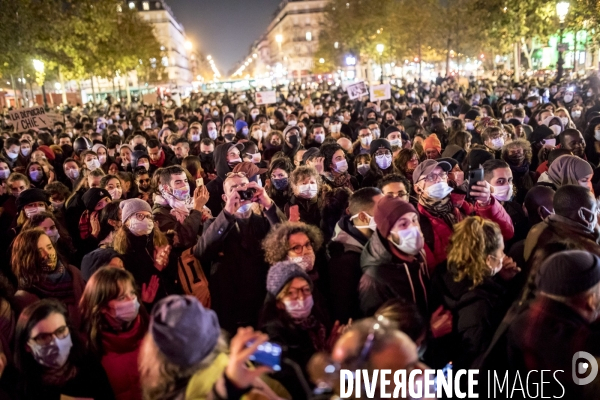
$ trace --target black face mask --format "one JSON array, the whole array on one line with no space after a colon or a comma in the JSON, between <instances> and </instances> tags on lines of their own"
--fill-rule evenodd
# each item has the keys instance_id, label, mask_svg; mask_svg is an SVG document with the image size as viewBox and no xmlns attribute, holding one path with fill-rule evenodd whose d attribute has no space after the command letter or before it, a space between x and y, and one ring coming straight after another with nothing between
<instances>
[{"instance_id":1,"label":"black face mask","mask_svg":"<svg viewBox=\"0 0 600 400\"><path fill-rule=\"evenodd\" d=\"M235 139L235 134L225 134L224 137L227 141L233 141L234 137Z\"/></svg>"},{"instance_id":2,"label":"black face mask","mask_svg":"<svg viewBox=\"0 0 600 400\"><path fill-rule=\"evenodd\" d=\"M200 153L199 156L201 160L201 162L207 163L208 162L212 162L213 160L213 153L206 154L204 153Z\"/></svg>"},{"instance_id":3,"label":"black face mask","mask_svg":"<svg viewBox=\"0 0 600 400\"><path fill-rule=\"evenodd\" d=\"M63 145L61 146L60 146L63 152L63 156L65 159L71 157L73 152L73 147L70 145Z\"/></svg>"},{"instance_id":4,"label":"black face mask","mask_svg":"<svg viewBox=\"0 0 600 400\"><path fill-rule=\"evenodd\" d=\"M297 135L293 135L288 138L288 141L292 147L295 147L298 143L298 137Z\"/></svg>"},{"instance_id":5,"label":"black face mask","mask_svg":"<svg viewBox=\"0 0 600 400\"><path fill-rule=\"evenodd\" d=\"M521 163L525 160L525 156L520 154L512 154L514 155L509 155L508 158L509 162L514 165L517 166L521 165Z\"/></svg>"}]
</instances>

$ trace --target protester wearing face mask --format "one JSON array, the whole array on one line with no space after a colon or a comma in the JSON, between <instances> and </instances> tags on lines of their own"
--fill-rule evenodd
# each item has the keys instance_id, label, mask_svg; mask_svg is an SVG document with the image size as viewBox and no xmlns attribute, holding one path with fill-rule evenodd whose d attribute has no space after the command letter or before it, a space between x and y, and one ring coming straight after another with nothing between
<instances>
[{"instance_id":1,"label":"protester wearing face mask","mask_svg":"<svg viewBox=\"0 0 600 400\"><path fill-rule=\"evenodd\" d=\"M357 134L358 138L353 145L353 152L354 156L362 154L370 154L370 147L371 143L375 140L371 131L367 127L363 127L358 130Z\"/></svg>"},{"instance_id":2,"label":"protester wearing face mask","mask_svg":"<svg viewBox=\"0 0 600 400\"><path fill-rule=\"evenodd\" d=\"M142 396L138 368L138 360L141 342L148 329L148 316L144 307L140 303L144 300L136 289L135 281L132 275L123 269L107 266L100 269L92 275L85 288L80 304L82 319L82 329L89 341L88 346L93 354L100 358L117 400L136 399L141 400Z\"/></svg>"},{"instance_id":3,"label":"protester wearing face mask","mask_svg":"<svg viewBox=\"0 0 600 400\"><path fill-rule=\"evenodd\" d=\"M97 360L86 352L85 346L80 340L77 326L70 323L71 316L61 301L54 299L47 299L35 303L24 309L17 322L15 336L15 365L20 374L13 387L18 398L27 399L47 399L63 397L105 399L115 399L105 372Z\"/></svg>"},{"instance_id":4,"label":"protester wearing face mask","mask_svg":"<svg viewBox=\"0 0 600 400\"><path fill-rule=\"evenodd\" d=\"M262 156L264 160L269 161L272 159L273 155L282 150L282 144L285 140L282 133L280 131L272 130L267 136L265 140L265 149Z\"/></svg>"},{"instance_id":5,"label":"protester wearing face mask","mask_svg":"<svg viewBox=\"0 0 600 400\"><path fill-rule=\"evenodd\" d=\"M209 193L209 197L206 205L210 210L213 216L219 214L222 209L223 183L225 180L227 174L232 171L235 166L242 161L240 152L244 150L244 145L240 143L236 144L232 143L225 143L216 147L213 156L216 172L216 178L207 183L206 187Z\"/></svg>"},{"instance_id":6,"label":"protester wearing face mask","mask_svg":"<svg viewBox=\"0 0 600 400\"><path fill-rule=\"evenodd\" d=\"M30 180L32 188L33 187L42 189L49 183L51 182L50 178L46 174L43 167L41 163L35 162L30 162L26 168L27 174Z\"/></svg>"},{"instance_id":7,"label":"protester wearing face mask","mask_svg":"<svg viewBox=\"0 0 600 400\"><path fill-rule=\"evenodd\" d=\"M245 141L249 139L249 129L248 125L245 121L241 120L237 120L235 124L236 136L236 138L239 142L240 140Z\"/></svg>"},{"instance_id":8,"label":"protester wearing face mask","mask_svg":"<svg viewBox=\"0 0 600 400\"><path fill-rule=\"evenodd\" d=\"M177 280L177 274L173 275L173 270L175 266L170 260L171 247L167 238L161 230L155 228L152 211L148 203L140 199L128 199L120 203L122 225L114 235L113 244L114 250L121 255L125 269L132 273L137 284L143 288L152 285L157 287L153 304L169 294L176 293L180 290Z\"/></svg>"},{"instance_id":9,"label":"protester wearing face mask","mask_svg":"<svg viewBox=\"0 0 600 400\"><path fill-rule=\"evenodd\" d=\"M35 215L45 212L51 212L50 204L46 193L42 189L32 188L23 191L16 200L16 206L18 214L16 224L16 232L20 231L24 223Z\"/></svg>"},{"instance_id":10,"label":"protester wearing face mask","mask_svg":"<svg viewBox=\"0 0 600 400\"><path fill-rule=\"evenodd\" d=\"M285 157L276 159L271 162L269 169L267 173L268 180L265 185L265 189L270 197L281 210L283 210L288 202L292 194L291 188L289 184L289 177L294 167L290 160Z\"/></svg>"},{"instance_id":11,"label":"protester wearing face mask","mask_svg":"<svg viewBox=\"0 0 600 400\"><path fill-rule=\"evenodd\" d=\"M365 246L376 230L374 215L377 202L382 198L382 193L378 188L366 187L354 192L350 197L347 211L335 226L334 234L330 242L327 246L327 251L330 257L328 264L328 275L336 278L329 280L328 292L330 296L330 303L331 315L334 320L339 320L342 324L346 323L350 318L355 319L360 317L360 313L358 289L362 271L360 262L361 254Z\"/></svg>"},{"instance_id":12,"label":"protester wearing face mask","mask_svg":"<svg viewBox=\"0 0 600 400\"><path fill-rule=\"evenodd\" d=\"M373 217L376 225L376 230L366 244L361 257L361 267L364 272L359 285L360 309L364 316L370 316L386 301L392 297L400 297L416 305L426 316L427 308L427 287L429 280L429 274L423 252L424 241L419 224L419 217L414 207L401 199L389 196L384 196L376 203Z\"/></svg>"},{"instance_id":13,"label":"protester wearing face mask","mask_svg":"<svg viewBox=\"0 0 600 400\"><path fill-rule=\"evenodd\" d=\"M497 328L513 300L506 295L507 289L503 282L511 279L521 270L514 261L504 254L504 242L499 226L495 223L477 216L465 218L455 226L453 234L449 241L447 266L436 268L431 280L431 307L434 309L441 305L452 312L453 318L451 343L447 343L448 357L457 368L469 368L483 349L488 347ZM501 279L494 278L497 274Z\"/></svg>"},{"instance_id":14,"label":"protester wearing face mask","mask_svg":"<svg viewBox=\"0 0 600 400\"><path fill-rule=\"evenodd\" d=\"M9 165L12 170L17 166L17 159L19 155L20 151L20 144L19 139L12 137L8 137L4 142L4 146L1 155L6 161Z\"/></svg>"},{"instance_id":15,"label":"protester wearing face mask","mask_svg":"<svg viewBox=\"0 0 600 400\"><path fill-rule=\"evenodd\" d=\"M104 145L100 143L97 143L92 146L92 151L94 151L97 155L98 156L98 160L102 169L103 169L105 173L108 171L109 161L113 161L112 160L108 155L108 151L105 145Z\"/></svg>"},{"instance_id":16,"label":"protester wearing face mask","mask_svg":"<svg viewBox=\"0 0 600 400\"><path fill-rule=\"evenodd\" d=\"M361 187L376 187L379 181L386 176L395 172L395 168L393 163L392 147L387 139L377 139L372 142L370 146L370 157L369 170L365 173L361 183Z\"/></svg>"},{"instance_id":17,"label":"protester wearing face mask","mask_svg":"<svg viewBox=\"0 0 600 400\"><path fill-rule=\"evenodd\" d=\"M446 259L445 249L448 243L448 239L452 233L454 224L461 221L465 216L475 214L499 224L502 233L505 240L511 239L514 234L514 228L511 219L499 202L490 195L490 185L485 181L473 183L472 190L469 194L474 204L468 202L464 200L465 195L451 194L452 190L448 185L448 173L451 169L451 165L446 162L438 162L434 160L427 160L417 166L413 173L414 189L418 198L418 212L431 224L423 229L425 237L427 260L429 267L433 268Z\"/></svg>"},{"instance_id":18,"label":"protester wearing face mask","mask_svg":"<svg viewBox=\"0 0 600 400\"><path fill-rule=\"evenodd\" d=\"M326 351L337 341L339 325L332 327L324 307L317 296L313 296L314 292L313 282L303 269L292 261L283 261L273 265L270 269L266 280L267 284L267 295L261 312L259 326L262 331L269 335L270 339L288 349L288 357L298 365L305 375L307 363L315 352ZM286 369L276 376L291 392L302 394L302 390L292 372Z\"/></svg>"},{"instance_id":19,"label":"protester wearing face mask","mask_svg":"<svg viewBox=\"0 0 600 400\"><path fill-rule=\"evenodd\" d=\"M481 136L484 144L486 148L490 153L494 155L494 158L499 159L501 156L501 152L503 147L505 143L505 133L502 128L492 126L484 129Z\"/></svg>"},{"instance_id":20,"label":"protester wearing face mask","mask_svg":"<svg viewBox=\"0 0 600 400\"><path fill-rule=\"evenodd\" d=\"M19 312L25 307L41 299L48 298L55 298L67 305L70 318L73 322L73 326L80 327L80 315L78 306L85 284L78 269L71 265L67 261L58 251L48 235L41 229L34 229L21 232L14 240L11 255L11 264L13 272L18 281L18 290L15 296L15 304Z\"/></svg>"},{"instance_id":21,"label":"protester wearing face mask","mask_svg":"<svg viewBox=\"0 0 600 400\"><path fill-rule=\"evenodd\" d=\"M264 254L260 246L261 241L267 234L271 227L284 219L273 202L262 187L255 182L250 182L244 173L227 174L223 184L223 199L225 206L216 214L216 218L205 222L202 234L193 250L194 255L202 265L212 265L216 268L211 275L211 308L217 313L222 328L232 333L240 326L256 324L256 316L265 297L264 284L268 267L264 260ZM240 268L240 259L244 259L244 267ZM233 275L238 277L234 280L230 279ZM244 197L249 199L242 199L241 190ZM228 249L224 253L220 249Z\"/></svg>"},{"instance_id":22,"label":"protester wearing face mask","mask_svg":"<svg viewBox=\"0 0 600 400\"><path fill-rule=\"evenodd\" d=\"M299 166L291 174L289 180L290 187L293 193L284 208L285 215L291 220L295 222L299 221L319 227L321 222L321 204L318 196L319 186L321 180L319 174L314 168L307 166Z\"/></svg>"},{"instance_id":23,"label":"protester wearing face mask","mask_svg":"<svg viewBox=\"0 0 600 400\"><path fill-rule=\"evenodd\" d=\"M288 125L283 132L283 136L285 137L285 141L282 147L283 152L290 160L294 160L295 154L302 148L300 128L294 125Z\"/></svg>"},{"instance_id":24,"label":"protester wearing face mask","mask_svg":"<svg viewBox=\"0 0 600 400\"><path fill-rule=\"evenodd\" d=\"M109 175L105 175L100 182L100 188L105 189L109 193L112 200L120 200L123 196L123 185L121 180L117 176Z\"/></svg>"},{"instance_id":25,"label":"protester wearing face mask","mask_svg":"<svg viewBox=\"0 0 600 400\"><path fill-rule=\"evenodd\" d=\"M351 176L348 172L348 162L344 151L339 144L327 144L321 146L320 151L324 159L323 162L323 171L322 176L325 184L333 188L345 187L351 190L358 188L358 182L355 177Z\"/></svg>"},{"instance_id":26,"label":"protester wearing face mask","mask_svg":"<svg viewBox=\"0 0 600 400\"><path fill-rule=\"evenodd\" d=\"M23 225L23 230L38 228L42 228L48 237L49 237L59 253L63 255L68 262L73 263L75 261L75 252L76 252L71 239L63 225L60 223L52 213L46 211L39 214L36 214Z\"/></svg>"},{"instance_id":27,"label":"protester wearing face mask","mask_svg":"<svg viewBox=\"0 0 600 400\"><path fill-rule=\"evenodd\" d=\"M4 183L8 178L11 173L11 171L10 167L6 161L2 159L0 159L0 183Z\"/></svg>"},{"instance_id":28,"label":"protester wearing face mask","mask_svg":"<svg viewBox=\"0 0 600 400\"><path fill-rule=\"evenodd\" d=\"M530 170L530 165L532 157L532 152L530 143L523 139L518 139L505 145L502 150L502 159L509 165L514 181L514 188L516 192L515 201L520 204L523 202L525 195L534 185L536 181L536 173Z\"/></svg>"}]
</instances>

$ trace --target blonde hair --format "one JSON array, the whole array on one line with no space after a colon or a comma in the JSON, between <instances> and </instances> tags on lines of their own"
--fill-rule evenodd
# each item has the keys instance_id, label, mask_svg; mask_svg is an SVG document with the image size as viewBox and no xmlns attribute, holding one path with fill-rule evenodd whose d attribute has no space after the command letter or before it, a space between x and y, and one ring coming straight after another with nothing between
<instances>
[{"instance_id":1,"label":"blonde hair","mask_svg":"<svg viewBox=\"0 0 600 400\"><path fill-rule=\"evenodd\" d=\"M114 250L121 254L125 254L128 252L130 245L129 240L127 237L127 233L129 230L124 222L122 225L116 232L113 239L113 246ZM153 244L154 248L165 246L169 244L168 240L165 234L155 227L153 230Z\"/></svg>"},{"instance_id":2,"label":"blonde hair","mask_svg":"<svg viewBox=\"0 0 600 400\"><path fill-rule=\"evenodd\" d=\"M490 275L491 270L486 261L487 256L499 249L503 241L502 235L499 226L494 222L482 218L478 216L471 216L458 223L454 227L454 234L451 236L448 248L448 270L453 271L454 275L455 281L459 282L465 279L470 279L473 283L472 289L481 284L486 277Z\"/></svg>"}]
</instances>

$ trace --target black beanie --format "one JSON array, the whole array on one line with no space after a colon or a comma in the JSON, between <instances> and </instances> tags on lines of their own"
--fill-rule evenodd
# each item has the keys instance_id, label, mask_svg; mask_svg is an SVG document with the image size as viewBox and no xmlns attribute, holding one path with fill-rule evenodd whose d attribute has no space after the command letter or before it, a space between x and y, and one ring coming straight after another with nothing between
<instances>
[{"instance_id":1,"label":"black beanie","mask_svg":"<svg viewBox=\"0 0 600 400\"><path fill-rule=\"evenodd\" d=\"M551 256L544 261L540 267L536 282L539 289L544 292L553 295L570 297L585 292L600 282L600 257L586 251L578 250L569 250L560 252Z\"/></svg>"},{"instance_id":2,"label":"black beanie","mask_svg":"<svg viewBox=\"0 0 600 400\"><path fill-rule=\"evenodd\" d=\"M109 193L106 189L98 188L90 188L83 194L82 199L85 206L87 210L92 211L94 210L96 206L102 199L107 197L113 199Z\"/></svg>"},{"instance_id":3,"label":"black beanie","mask_svg":"<svg viewBox=\"0 0 600 400\"><path fill-rule=\"evenodd\" d=\"M468 158L469 164L469 169L475 169L479 167L479 165L483 165L487 161L492 159L495 157L491 153L485 150L481 149L474 149L470 151Z\"/></svg>"},{"instance_id":4,"label":"black beanie","mask_svg":"<svg viewBox=\"0 0 600 400\"><path fill-rule=\"evenodd\" d=\"M399 128L397 126L393 125L391 125L386 128L384 132L383 138L387 138L388 135L393 132L401 132Z\"/></svg>"},{"instance_id":5,"label":"black beanie","mask_svg":"<svg viewBox=\"0 0 600 400\"><path fill-rule=\"evenodd\" d=\"M32 188L24 191L17 197L16 202L17 210L20 212L23 208L25 206L32 203L39 202L44 202L49 205L48 196L44 190L37 188Z\"/></svg>"},{"instance_id":6,"label":"black beanie","mask_svg":"<svg viewBox=\"0 0 600 400\"><path fill-rule=\"evenodd\" d=\"M476 120L476 118L480 116L480 112L478 110L471 108L465 115L465 120Z\"/></svg>"}]
</instances>

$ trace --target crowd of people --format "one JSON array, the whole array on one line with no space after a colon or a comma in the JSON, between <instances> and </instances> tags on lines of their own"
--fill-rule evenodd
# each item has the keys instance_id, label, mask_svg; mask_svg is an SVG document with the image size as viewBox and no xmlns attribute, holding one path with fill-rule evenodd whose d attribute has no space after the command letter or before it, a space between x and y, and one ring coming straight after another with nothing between
<instances>
[{"instance_id":1,"label":"crowd of people","mask_svg":"<svg viewBox=\"0 0 600 400\"><path fill-rule=\"evenodd\" d=\"M326 396L339 390L339 376L328 367L352 369L481 368L516 371L553 370L570 399L591 395L571 380L571 357L580 350L600 358L595 326L600 312L600 232L596 192L600 187L600 81L596 74L568 82L533 80L517 84L505 81L474 81L462 87L453 78L419 83L397 82L388 101L350 100L342 87L319 82L277 87L278 103L256 106L253 92L195 93L179 107L170 102L155 105L110 103L69 106L61 110L65 120L49 128L19 131L3 120L0 164L0 387L5 398L28 399L92 398L97 399L309 398L314 391ZM284 349L278 369L250 361L255 351L267 341Z\"/></svg>"}]
</instances>

